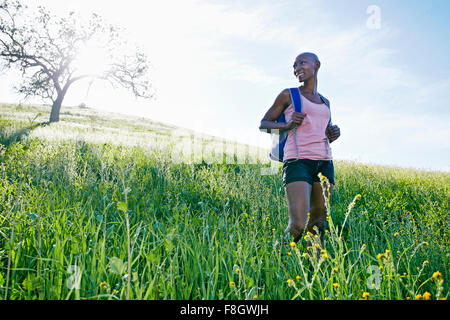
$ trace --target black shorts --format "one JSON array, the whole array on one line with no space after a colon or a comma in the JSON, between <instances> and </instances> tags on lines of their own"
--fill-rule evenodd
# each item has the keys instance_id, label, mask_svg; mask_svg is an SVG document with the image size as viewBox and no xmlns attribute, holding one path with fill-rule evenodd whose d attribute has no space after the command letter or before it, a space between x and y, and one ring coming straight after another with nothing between
<instances>
[{"instance_id":1,"label":"black shorts","mask_svg":"<svg viewBox=\"0 0 450 320\"><path fill-rule=\"evenodd\" d=\"M334 166L332 160L321 160L299 159L289 159L284 162L282 170L282 177L283 187L292 182L297 181L305 181L312 185L315 182L320 182L320 178L318 177L318 173L322 173L323 176L327 177L330 183L334 185L335 184L334 175Z\"/></svg>"}]
</instances>

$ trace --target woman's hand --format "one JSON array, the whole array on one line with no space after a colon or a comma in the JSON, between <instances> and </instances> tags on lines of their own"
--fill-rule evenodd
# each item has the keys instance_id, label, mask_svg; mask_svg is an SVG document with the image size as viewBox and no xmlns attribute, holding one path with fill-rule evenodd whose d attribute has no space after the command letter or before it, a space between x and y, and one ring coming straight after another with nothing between
<instances>
[{"instance_id":1,"label":"woman's hand","mask_svg":"<svg viewBox=\"0 0 450 320\"><path fill-rule=\"evenodd\" d=\"M326 130L326 134L328 138L330 143L334 141L340 137L340 128L336 125L328 125L327 129Z\"/></svg>"},{"instance_id":2,"label":"woman's hand","mask_svg":"<svg viewBox=\"0 0 450 320\"><path fill-rule=\"evenodd\" d=\"M286 130L290 130L294 128L297 124L299 127L302 123L306 115L307 114L302 113L294 112L291 120L288 121L286 125Z\"/></svg>"}]
</instances>

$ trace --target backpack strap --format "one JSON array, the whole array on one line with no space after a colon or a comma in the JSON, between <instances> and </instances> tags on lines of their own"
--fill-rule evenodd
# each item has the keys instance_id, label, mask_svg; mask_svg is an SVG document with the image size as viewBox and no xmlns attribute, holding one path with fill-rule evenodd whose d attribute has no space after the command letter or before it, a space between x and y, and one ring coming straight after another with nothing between
<instances>
[{"instance_id":1,"label":"backpack strap","mask_svg":"<svg viewBox=\"0 0 450 320\"><path fill-rule=\"evenodd\" d=\"M294 111L295 112L301 113L302 111L302 104L301 99L300 92L299 88L290 88L291 101L293 105ZM300 149L297 141L297 137L296 133L298 126L299 125L296 125L293 130L293 134L295 143L296 145L298 154L298 158L300 158Z\"/></svg>"},{"instance_id":2,"label":"backpack strap","mask_svg":"<svg viewBox=\"0 0 450 320\"><path fill-rule=\"evenodd\" d=\"M320 97L324 103L330 110L330 117L329 124L332 124L331 113L331 109L329 104L327 103L325 98L319 93L318 93Z\"/></svg>"},{"instance_id":3,"label":"backpack strap","mask_svg":"<svg viewBox=\"0 0 450 320\"><path fill-rule=\"evenodd\" d=\"M290 91L291 101L293 105L294 111L295 112L301 113L302 111L302 104L300 94L300 90L297 88L290 88Z\"/></svg>"}]
</instances>

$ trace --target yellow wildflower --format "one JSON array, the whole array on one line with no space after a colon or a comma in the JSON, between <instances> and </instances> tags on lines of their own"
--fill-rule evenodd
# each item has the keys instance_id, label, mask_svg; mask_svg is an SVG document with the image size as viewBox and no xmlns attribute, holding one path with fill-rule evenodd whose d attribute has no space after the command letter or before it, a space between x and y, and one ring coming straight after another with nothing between
<instances>
[{"instance_id":1,"label":"yellow wildflower","mask_svg":"<svg viewBox=\"0 0 450 320\"><path fill-rule=\"evenodd\" d=\"M431 293L427 292L426 291L423 295L423 299L428 300L430 300L431 296Z\"/></svg>"},{"instance_id":2,"label":"yellow wildflower","mask_svg":"<svg viewBox=\"0 0 450 320\"><path fill-rule=\"evenodd\" d=\"M107 287L107 283L108 282L104 281L100 283L99 286L101 288L105 287L106 285Z\"/></svg>"},{"instance_id":3,"label":"yellow wildflower","mask_svg":"<svg viewBox=\"0 0 450 320\"><path fill-rule=\"evenodd\" d=\"M239 267L238 269L237 267L235 270L236 273L239 273L240 271Z\"/></svg>"},{"instance_id":4,"label":"yellow wildflower","mask_svg":"<svg viewBox=\"0 0 450 320\"><path fill-rule=\"evenodd\" d=\"M379 266L379 270L383 270L383 266Z\"/></svg>"},{"instance_id":5,"label":"yellow wildflower","mask_svg":"<svg viewBox=\"0 0 450 320\"><path fill-rule=\"evenodd\" d=\"M396 237L399 236L399 232L395 232L393 235Z\"/></svg>"},{"instance_id":6,"label":"yellow wildflower","mask_svg":"<svg viewBox=\"0 0 450 320\"><path fill-rule=\"evenodd\" d=\"M434 272L432 276L432 278L436 279L437 280L438 280L442 278L442 274L438 271L436 272Z\"/></svg>"},{"instance_id":7,"label":"yellow wildflower","mask_svg":"<svg viewBox=\"0 0 450 320\"><path fill-rule=\"evenodd\" d=\"M368 299L370 297L370 293L366 292L363 292L362 298L363 296L364 299Z\"/></svg>"},{"instance_id":8,"label":"yellow wildflower","mask_svg":"<svg viewBox=\"0 0 450 320\"><path fill-rule=\"evenodd\" d=\"M303 257L306 258L308 256L307 253L303 253Z\"/></svg>"},{"instance_id":9,"label":"yellow wildflower","mask_svg":"<svg viewBox=\"0 0 450 320\"><path fill-rule=\"evenodd\" d=\"M230 283L230 286L235 286L235 282L234 281L230 281L229 285Z\"/></svg>"},{"instance_id":10,"label":"yellow wildflower","mask_svg":"<svg viewBox=\"0 0 450 320\"><path fill-rule=\"evenodd\" d=\"M338 283L334 283L332 284L333 288L338 288L339 286L339 284Z\"/></svg>"},{"instance_id":11,"label":"yellow wildflower","mask_svg":"<svg viewBox=\"0 0 450 320\"><path fill-rule=\"evenodd\" d=\"M316 243L314 246L316 247L314 248L319 248L319 244Z\"/></svg>"},{"instance_id":12,"label":"yellow wildflower","mask_svg":"<svg viewBox=\"0 0 450 320\"><path fill-rule=\"evenodd\" d=\"M112 290L113 295L117 294L118 292L118 290L114 289L113 288L113 292Z\"/></svg>"},{"instance_id":13,"label":"yellow wildflower","mask_svg":"<svg viewBox=\"0 0 450 320\"><path fill-rule=\"evenodd\" d=\"M421 296L423 295L420 294L416 295L415 299L418 300L419 300L423 297Z\"/></svg>"},{"instance_id":14,"label":"yellow wildflower","mask_svg":"<svg viewBox=\"0 0 450 320\"><path fill-rule=\"evenodd\" d=\"M322 257L325 261L328 257L328 256L326 253L322 255Z\"/></svg>"},{"instance_id":15,"label":"yellow wildflower","mask_svg":"<svg viewBox=\"0 0 450 320\"><path fill-rule=\"evenodd\" d=\"M296 278L296 280L300 280L301 278L301 277L297 275Z\"/></svg>"},{"instance_id":16,"label":"yellow wildflower","mask_svg":"<svg viewBox=\"0 0 450 320\"><path fill-rule=\"evenodd\" d=\"M296 243L295 242L291 242L290 245L292 248L296 247Z\"/></svg>"},{"instance_id":17,"label":"yellow wildflower","mask_svg":"<svg viewBox=\"0 0 450 320\"><path fill-rule=\"evenodd\" d=\"M332 270L337 273L338 271L338 269L337 268L333 268Z\"/></svg>"},{"instance_id":18,"label":"yellow wildflower","mask_svg":"<svg viewBox=\"0 0 450 320\"><path fill-rule=\"evenodd\" d=\"M286 281L289 286L293 286L294 285L294 281L293 280L289 278L287 281Z\"/></svg>"},{"instance_id":19,"label":"yellow wildflower","mask_svg":"<svg viewBox=\"0 0 450 320\"><path fill-rule=\"evenodd\" d=\"M290 251L286 253L288 254L286 255L291 256L291 252Z\"/></svg>"},{"instance_id":20,"label":"yellow wildflower","mask_svg":"<svg viewBox=\"0 0 450 320\"><path fill-rule=\"evenodd\" d=\"M258 296L256 295L252 297L254 298L252 299L257 300L258 298Z\"/></svg>"}]
</instances>

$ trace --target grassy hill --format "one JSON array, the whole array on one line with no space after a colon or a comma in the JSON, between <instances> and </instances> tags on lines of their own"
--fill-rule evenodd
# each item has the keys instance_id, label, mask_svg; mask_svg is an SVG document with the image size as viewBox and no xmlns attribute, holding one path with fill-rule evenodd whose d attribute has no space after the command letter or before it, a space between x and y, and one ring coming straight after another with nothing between
<instances>
[{"instance_id":1,"label":"grassy hill","mask_svg":"<svg viewBox=\"0 0 450 320\"><path fill-rule=\"evenodd\" d=\"M333 193L325 243L318 258L303 240L294 246L274 246L282 237L288 219L284 191L281 185L281 167L276 175L261 175L261 167L267 167L267 150L225 142L219 138L204 136L194 147L194 157L173 158L176 151L193 141L194 132L146 119L77 108L64 108L59 123L47 125L48 107L0 105L0 297L4 299L326 299L438 299L448 297L449 174L336 161L336 186Z\"/></svg>"}]
</instances>

